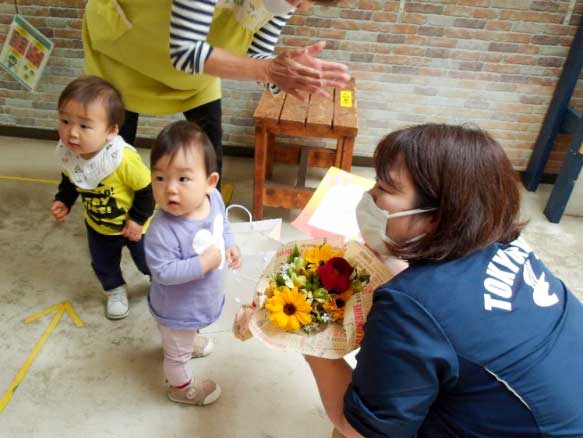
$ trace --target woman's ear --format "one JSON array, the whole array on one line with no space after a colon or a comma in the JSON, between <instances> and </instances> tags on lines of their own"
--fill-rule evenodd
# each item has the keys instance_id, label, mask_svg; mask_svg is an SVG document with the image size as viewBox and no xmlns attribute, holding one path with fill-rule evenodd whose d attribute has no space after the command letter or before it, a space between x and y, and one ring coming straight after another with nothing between
<instances>
[{"instance_id":1,"label":"woman's ear","mask_svg":"<svg viewBox=\"0 0 583 438\"><path fill-rule=\"evenodd\" d=\"M206 192L207 194L211 192L212 190L216 188L220 178L219 174L216 172L212 172L207 178L207 188Z\"/></svg>"},{"instance_id":2,"label":"woman's ear","mask_svg":"<svg viewBox=\"0 0 583 438\"><path fill-rule=\"evenodd\" d=\"M430 233L434 232L438 225L438 218L436 212L430 212L428 216L426 221L424 225L425 231L426 233Z\"/></svg>"}]
</instances>

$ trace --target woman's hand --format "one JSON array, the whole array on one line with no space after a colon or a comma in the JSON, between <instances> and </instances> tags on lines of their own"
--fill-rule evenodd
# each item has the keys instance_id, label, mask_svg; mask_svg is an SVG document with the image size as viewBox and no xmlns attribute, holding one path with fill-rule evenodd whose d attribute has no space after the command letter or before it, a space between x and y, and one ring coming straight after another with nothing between
<instances>
[{"instance_id":1,"label":"woman's hand","mask_svg":"<svg viewBox=\"0 0 583 438\"><path fill-rule=\"evenodd\" d=\"M346 65L339 63L321 60L315 57L326 47L323 41L299 49L286 51L269 61L267 72L267 82L278 85L282 90L302 100L304 99L304 93L312 93L328 97L327 88L343 88L350 79Z\"/></svg>"},{"instance_id":2,"label":"woman's hand","mask_svg":"<svg viewBox=\"0 0 583 438\"><path fill-rule=\"evenodd\" d=\"M224 49L215 47L206 61L204 68L204 73L227 79L248 80L271 83L278 86L284 91L298 98L303 100L306 93L313 93L328 97L327 88L344 87L350 79L346 65L339 63L321 60L315 57L325 48L325 42L319 42L300 49L289 50L282 53L274 59L256 59L233 54Z\"/></svg>"}]
</instances>

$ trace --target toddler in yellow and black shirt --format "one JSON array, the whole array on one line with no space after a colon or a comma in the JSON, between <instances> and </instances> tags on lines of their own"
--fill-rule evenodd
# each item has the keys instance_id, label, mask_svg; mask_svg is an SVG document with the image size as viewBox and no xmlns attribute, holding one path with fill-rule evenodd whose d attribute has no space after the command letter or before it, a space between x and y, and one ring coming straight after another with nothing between
<instances>
[{"instance_id":1,"label":"toddler in yellow and black shirt","mask_svg":"<svg viewBox=\"0 0 583 438\"><path fill-rule=\"evenodd\" d=\"M154 210L154 200L152 192L150 172L135 149L117 135L124 118L125 111L123 101L118 91L106 81L95 76L86 76L73 81L62 92L58 103L60 140L57 146L56 155L62 170L62 178L50 211L57 221L63 223L80 193L84 207L84 214L93 268L108 297L106 316L111 319L126 318L129 310L126 287L120 265L122 249L127 246L136 265L143 274L150 275L145 258L142 236L146 230Z\"/></svg>"}]
</instances>

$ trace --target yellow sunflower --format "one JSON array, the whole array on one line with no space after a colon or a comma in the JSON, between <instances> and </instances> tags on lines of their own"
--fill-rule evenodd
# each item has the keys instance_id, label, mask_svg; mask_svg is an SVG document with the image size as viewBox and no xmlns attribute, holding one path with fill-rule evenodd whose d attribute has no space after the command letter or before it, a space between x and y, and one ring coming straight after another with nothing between
<instances>
[{"instance_id":1,"label":"yellow sunflower","mask_svg":"<svg viewBox=\"0 0 583 438\"><path fill-rule=\"evenodd\" d=\"M315 247L305 249L303 255L305 260L313 265L317 268L320 264L320 262L325 262L334 257L339 257L343 255L342 251L334 248L326 243L325 244Z\"/></svg>"},{"instance_id":2,"label":"yellow sunflower","mask_svg":"<svg viewBox=\"0 0 583 438\"><path fill-rule=\"evenodd\" d=\"M282 285L267 302L264 307L271 313L270 320L273 325L281 329L294 331L299 330L301 326L312 323L312 318L310 314L311 308L310 303L307 302L307 298L305 294L299 292L297 288L290 289Z\"/></svg>"},{"instance_id":3,"label":"yellow sunflower","mask_svg":"<svg viewBox=\"0 0 583 438\"><path fill-rule=\"evenodd\" d=\"M348 300L354 293L352 289L348 289L340 294L330 294L330 301L324 305L325 310L329 312L331 316L333 321L338 321L344 318L345 305Z\"/></svg>"}]
</instances>

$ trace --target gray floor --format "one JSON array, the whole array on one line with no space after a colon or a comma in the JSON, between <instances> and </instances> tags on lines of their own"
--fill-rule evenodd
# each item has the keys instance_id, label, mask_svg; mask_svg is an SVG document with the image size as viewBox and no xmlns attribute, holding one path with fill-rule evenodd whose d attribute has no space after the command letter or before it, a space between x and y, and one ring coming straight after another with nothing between
<instances>
[{"instance_id":1,"label":"gray floor","mask_svg":"<svg viewBox=\"0 0 583 438\"><path fill-rule=\"evenodd\" d=\"M4 179L3 176L56 180L59 173L54 163L52 142L0 137L0 334L0 398L8 389L54 317L50 314L28 325L23 322L26 317L63 301L69 300L85 325L78 329L65 314L48 338L0 416L0 437L237 437L246 438L329 437L330 429L308 369L300 355L270 351L254 339L243 343L233 338L231 328L234 313L241 302L250 298L246 276L231 274L228 279L228 296L224 314L218 322L205 330L215 339L217 350L210 356L192 362L195 373L210 376L222 384L224 396L214 405L203 408L182 406L168 401L165 396L161 366L162 358L158 332L146 306L147 280L125 258L124 269L130 290L130 317L114 323L104 318L103 297L90 267L79 204L65 226L55 225L48 211L55 188L55 183ZM565 216L559 225L549 224L541 213L549 193L549 186L542 186L537 192L524 194L523 217L531 221L524 235L540 256L570 287L579 297L583 297L583 218ZM235 183L233 202L251 207L252 160L227 158L225 166L226 181ZM267 208L265 217L282 217L284 221L282 241L301 238L301 234L288 224L299 212ZM371 177L372 169L356 168L353 172ZM275 173L286 179L290 169L282 168ZM311 175L314 183L324 174L319 171ZM244 217L234 214L232 219L237 222Z\"/></svg>"}]
</instances>

